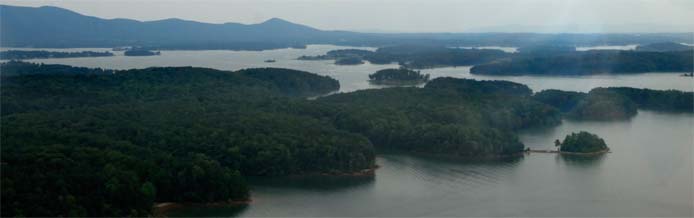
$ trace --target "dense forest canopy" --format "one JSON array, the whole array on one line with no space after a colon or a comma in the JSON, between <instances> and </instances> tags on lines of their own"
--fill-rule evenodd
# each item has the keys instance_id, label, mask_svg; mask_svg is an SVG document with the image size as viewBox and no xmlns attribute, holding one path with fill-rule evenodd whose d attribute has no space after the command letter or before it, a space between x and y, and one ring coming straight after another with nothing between
<instances>
[{"instance_id":1,"label":"dense forest canopy","mask_svg":"<svg viewBox=\"0 0 694 218\"><path fill-rule=\"evenodd\" d=\"M2 109L2 211L2 216L145 216L150 214L152 202L210 202L249 198L249 192L244 178L249 176L288 175L319 173L336 174L360 172L374 167L375 149L394 149L408 152L474 158L484 158L514 155L525 149L515 132L528 127L556 125L561 119L562 112L600 110L603 104L611 105L613 96L619 96L617 103L631 102L638 107L664 110L671 107L683 109L693 93L616 88L598 89L586 94L569 93L575 97L564 98L560 91L533 94L527 86L507 81L478 81L466 79L442 78L433 79L425 87L389 88L340 93L312 100L305 98L338 90L340 84L334 79L301 71L273 68L249 69L232 72L190 67L161 67L116 71L11 61L0 65L3 74Z\"/></svg>"},{"instance_id":2,"label":"dense forest canopy","mask_svg":"<svg viewBox=\"0 0 694 218\"><path fill-rule=\"evenodd\" d=\"M5 60L11 60L34 59L59 58L65 58L88 57L102 57L113 56L114 54L110 52L106 51L102 52L86 51L76 52L66 52L44 51L14 50L10 50L6 51L0 51L0 59Z\"/></svg>"},{"instance_id":3,"label":"dense forest canopy","mask_svg":"<svg viewBox=\"0 0 694 218\"><path fill-rule=\"evenodd\" d=\"M3 189L3 215L46 216L86 215L91 216L143 216L150 213L152 202L205 202L247 198L249 194L244 181L245 176L282 175L312 173L350 173L372 168L374 164L374 147L409 151L470 157L492 157L516 154L524 149L515 133L516 129L540 125L552 125L559 122L558 111L526 96L484 93L463 93L464 86L486 86L504 89L507 85L522 86L518 84L453 79L447 83L460 82L459 89L446 87L389 89L362 91L309 100L302 97L338 90L339 84L331 78L294 70L270 68L244 70L233 72L187 67L152 68L117 71L15 62L2 63L2 72L16 72L4 78L2 87Z\"/></svg>"},{"instance_id":4,"label":"dense forest canopy","mask_svg":"<svg viewBox=\"0 0 694 218\"><path fill-rule=\"evenodd\" d=\"M311 56L300 56L298 60L336 60L336 63L344 61L348 64L360 64L365 60L373 64L384 64L397 63L403 67L414 69L455 66L473 66L469 72L475 74L498 75L586 75L612 73L674 72L692 72L694 63L691 51L635 51L601 50L579 51L573 46L546 44L538 44L520 48L518 53L507 53L503 51L494 49L468 49L452 48L441 46L416 44L418 45L399 45L382 47L374 51L351 49L329 51L325 55Z\"/></svg>"},{"instance_id":5,"label":"dense forest canopy","mask_svg":"<svg viewBox=\"0 0 694 218\"><path fill-rule=\"evenodd\" d=\"M587 93L555 90L544 90L534 95L534 99L557 108L571 118L577 119L604 120L627 119L633 117L637 113L636 108L640 109L670 112L679 112L694 113L694 92L685 92L674 90L660 90L642 89L626 87L612 87L610 88L596 88Z\"/></svg>"},{"instance_id":6,"label":"dense forest canopy","mask_svg":"<svg viewBox=\"0 0 694 218\"><path fill-rule=\"evenodd\" d=\"M511 55L500 50L490 49L469 49L451 48L437 45L406 44L404 45L386 46L378 49L374 52L366 50L353 49L335 50L327 52L325 55L311 56L302 56L297 59L302 60L338 60L348 58L366 60L374 64L383 64L398 63L403 67L418 69L447 66L465 66L484 63L501 58L509 57Z\"/></svg>"},{"instance_id":7,"label":"dense forest canopy","mask_svg":"<svg viewBox=\"0 0 694 218\"><path fill-rule=\"evenodd\" d=\"M243 177L247 175L278 175L311 172L350 172L370 168L373 164L373 150L369 141L362 136L337 129L323 121L298 112L310 113L321 109L306 110L286 96L305 96L337 90L336 80L299 71L272 69L252 69L236 72L186 67L118 71L114 74L93 74L103 70L12 62L2 64L2 71L33 72L32 74L4 77L2 89L3 189L2 216L147 216L154 201L205 202L247 198L248 192Z\"/></svg>"},{"instance_id":8,"label":"dense forest canopy","mask_svg":"<svg viewBox=\"0 0 694 218\"><path fill-rule=\"evenodd\" d=\"M37 64L19 61L12 60L1 64L1 67L0 76L5 77L28 75L66 75L70 74L75 75L103 75L112 74L116 71L110 70L106 70L98 68L74 67L65 65L51 64L45 64L41 63Z\"/></svg>"},{"instance_id":9,"label":"dense forest canopy","mask_svg":"<svg viewBox=\"0 0 694 218\"><path fill-rule=\"evenodd\" d=\"M609 50L599 51L572 52L552 53L552 55L519 54L510 59L499 60L475 66L469 71L474 74L495 75L586 75L612 73L632 73L655 72L692 72L694 65L694 60L693 53L685 51L673 52L651 52L629 51L615 51Z\"/></svg>"},{"instance_id":10,"label":"dense forest canopy","mask_svg":"<svg viewBox=\"0 0 694 218\"><path fill-rule=\"evenodd\" d=\"M592 89L585 98L581 99L572 110L568 112L569 117L576 119L589 120L618 120L629 119L637 114L637 105L627 97L618 93L603 89Z\"/></svg>"},{"instance_id":11,"label":"dense forest canopy","mask_svg":"<svg viewBox=\"0 0 694 218\"><path fill-rule=\"evenodd\" d=\"M598 136L594 134L585 131L581 131L578 133L572 133L566 136L564 140L560 144L560 151L564 152L583 153L590 153L603 152L609 150L604 140Z\"/></svg>"},{"instance_id":12,"label":"dense forest canopy","mask_svg":"<svg viewBox=\"0 0 694 218\"><path fill-rule=\"evenodd\" d=\"M144 49L133 49L129 50L126 50L124 53L125 56L150 56L161 55L161 52L157 51L152 51Z\"/></svg>"}]
</instances>

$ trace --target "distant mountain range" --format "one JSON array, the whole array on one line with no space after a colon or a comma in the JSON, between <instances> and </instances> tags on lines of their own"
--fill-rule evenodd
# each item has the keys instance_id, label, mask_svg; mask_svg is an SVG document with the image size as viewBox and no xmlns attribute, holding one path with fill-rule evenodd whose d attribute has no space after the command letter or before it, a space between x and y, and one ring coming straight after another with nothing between
<instances>
[{"instance_id":1,"label":"distant mountain range","mask_svg":"<svg viewBox=\"0 0 694 218\"><path fill-rule=\"evenodd\" d=\"M4 6L0 7L2 35L1 42L3 46L26 47L111 47L119 46L184 47L196 48L219 47L232 48L242 46L250 48L301 46L310 43L330 43L356 34L347 32L333 31L323 31L306 26L293 23L277 18L270 19L262 23L249 25L236 23L214 24L176 19L169 19L145 22L128 19L104 19L82 15L72 11L56 7L47 6L35 8L31 7Z\"/></svg>"},{"instance_id":2,"label":"distant mountain range","mask_svg":"<svg viewBox=\"0 0 694 218\"><path fill-rule=\"evenodd\" d=\"M396 44L430 44L450 46L521 46L529 44L546 43L580 45L637 44L671 41L675 42L694 43L690 33L656 34L553 34L531 33L363 33L344 31L326 31L276 18L257 24L248 25L237 23L212 24L178 19L169 19L146 22L128 19L105 19L84 15L62 8L46 6L42 7L24 7L0 5L0 43L2 47L104 47L137 46L161 49L212 49L257 50L292 47L302 47L308 44L324 44L382 46Z\"/></svg>"}]
</instances>

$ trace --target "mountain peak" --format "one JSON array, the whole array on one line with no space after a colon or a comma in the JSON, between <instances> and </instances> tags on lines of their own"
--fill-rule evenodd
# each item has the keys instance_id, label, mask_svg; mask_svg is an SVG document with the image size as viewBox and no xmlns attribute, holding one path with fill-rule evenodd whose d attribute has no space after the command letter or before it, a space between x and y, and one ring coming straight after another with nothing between
<instances>
[{"instance_id":1,"label":"mountain peak","mask_svg":"<svg viewBox=\"0 0 694 218\"><path fill-rule=\"evenodd\" d=\"M280 18L278 18L274 17L276 18L271 18L261 23L262 24L295 24Z\"/></svg>"}]
</instances>

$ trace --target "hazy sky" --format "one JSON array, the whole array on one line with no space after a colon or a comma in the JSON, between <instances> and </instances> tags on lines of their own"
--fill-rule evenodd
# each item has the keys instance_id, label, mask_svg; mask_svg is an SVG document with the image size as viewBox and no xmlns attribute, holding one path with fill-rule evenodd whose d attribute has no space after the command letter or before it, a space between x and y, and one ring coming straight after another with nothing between
<instances>
[{"instance_id":1,"label":"hazy sky","mask_svg":"<svg viewBox=\"0 0 694 218\"><path fill-rule=\"evenodd\" d=\"M106 18L129 18L139 20L155 20L175 17L190 20L217 23L233 22L246 23L258 23L273 17L277 17L322 29L333 30L381 31L400 32L529 31L540 32L661 32L668 31L689 32L694 31L694 0L348 0L161 0L0 0L1 4L30 6L53 5L69 9L83 14Z\"/></svg>"}]
</instances>

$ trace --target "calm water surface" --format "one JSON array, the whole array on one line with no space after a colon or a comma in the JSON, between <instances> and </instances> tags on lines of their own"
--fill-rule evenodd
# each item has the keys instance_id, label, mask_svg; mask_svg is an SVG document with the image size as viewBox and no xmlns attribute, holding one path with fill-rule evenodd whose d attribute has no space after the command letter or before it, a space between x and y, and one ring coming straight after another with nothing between
<instances>
[{"instance_id":1,"label":"calm water surface","mask_svg":"<svg viewBox=\"0 0 694 218\"><path fill-rule=\"evenodd\" d=\"M158 66L186 66L205 67L226 70L237 70L246 68L269 67L277 67L302 70L332 77L340 81L341 87L340 91L345 92L371 88L380 88L384 87L368 83L368 75L379 70L389 68L397 68L397 64L377 65L368 63L360 65L342 66L333 64L333 61L302 61L295 58L304 55L321 55L331 50L353 48L373 50L376 48L362 47L350 47L327 45L311 45L304 49L282 49L262 51L238 51L216 50L190 51L163 51L161 56L131 57L123 56L122 52L114 52L116 56L108 57L73 58L55 59L35 59L26 61L89 67L97 67L111 69L123 69L142 68ZM588 91L593 88L604 86L625 86L658 89L674 89L688 91L694 90L694 79L678 76L682 73L649 73L629 75L568 76L489 76L473 75L469 73L470 67L448 67L423 70L424 73L429 73L433 77L439 77L443 76L489 80L507 80L526 84L535 91L546 89L557 89L577 91ZM106 51L110 49L98 48L79 48L77 49L32 49L36 50L71 51ZM482 47L506 50L510 52L515 51L514 47ZM631 46L607 46L611 49L629 49ZM584 47L580 49L605 49L605 45L595 47ZM264 63L268 59L276 60L276 63Z\"/></svg>"},{"instance_id":2,"label":"calm water surface","mask_svg":"<svg viewBox=\"0 0 694 218\"><path fill-rule=\"evenodd\" d=\"M521 132L521 139L527 147L551 149L555 139L562 139L566 134L583 130L595 133L604 138L613 152L598 157L588 158L569 157L553 154L532 154L525 157L494 161L468 161L415 157L398 154L381 154L376 158L380 167L373 178L287 178L251 179L254 203L241 207L205 208L187 208L173 213L178 216L449 216L642 216L650 217L673 216L694 217L692 158L694 154L694 114L674 114L639 111L638 115L629 121L611 122L579 122L566 120L559 126ZM279 67L303 70L333 77L340 80L342 92L381 87L371 85L366 81L369 74L381 69L396 67L396 65L374 65L338 66L329 61L300 61L295 58L302 55L318 55L334 49L349 48L329 45L313 45L305 49L282 49L267 51L163 51L161 56L139 57L124 57L120 51L113 57L30 60L36 62L119 69L142 68L156 66L192 66L231 70L255 67ZM647 73L643 74L551 77L533 76L482 76L469 74L469 67L451 67L422 70L434 77L446 76L490 80L507 80L526 84L535 91L551 89L587 91L595 87L624 86L657 89L694 90L694 80L671 73ZM70 51L93 50L102 51L108 49L69 49ZM277 63L264 63L269 59L275 59Z\"/></svg>"},{"instance_id":3,"label":"calm water surface","mask_svg":"<svg viewBox=\"0 0 694 218\"><path fill-rule=\"evenodd\" d=\"M693 201L692 164L692 133L694 117L690 115L657 113L639 110L639 115L630 121L614 122L580 122L566 121L558 127L532 130L522 133L522 141L530 148L552 149L554 140L574 131L585 130L602 136L613 152L597 157L575 157L552 154L533 154L506 160L468 162L460 160L446 160L394 154L381 154L376 160L380 166L374 178L338 180L334 178L270 179L255 181L252 187L253 204L242 207L210 208L191 208L175 211L173 216L349 216L423 216L427 217L492 216L564 217L569 216L634 216L651 217L678 216L691 217Z\"/></svg>"}]
</instances>

